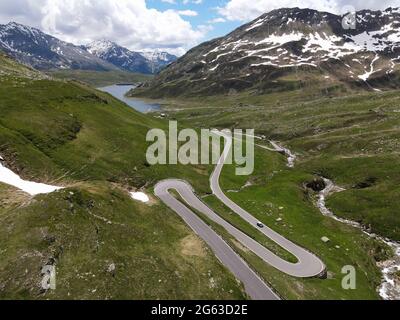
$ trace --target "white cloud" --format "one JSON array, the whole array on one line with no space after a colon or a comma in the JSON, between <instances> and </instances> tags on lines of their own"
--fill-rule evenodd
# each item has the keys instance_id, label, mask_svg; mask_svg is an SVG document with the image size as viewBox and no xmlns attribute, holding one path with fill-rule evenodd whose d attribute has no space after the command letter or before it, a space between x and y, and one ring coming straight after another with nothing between
<instances>
[{"instance_id":1,"label":"white cloud","mask_svg":"<svg viewBox=\"0 0 400 320\"><path fill-rule=\"evenodd\" d=\"M67 41L79 44L84 44L96 39L108 39L134 50L156 48L163 49L167 48L176 53L182 53L202 39L207 31L205 28L195 28L181 16L194 16L195 11L186 10L181 12L174 10L161 11L148 8L145 0L43 0L0 0L0 23L6 23L10 21L15 21L39 28L48 33Z\"/></svg>"},{"instance_id":2,"label":"white cloud","mask_svg":"<svg viewBox=\"0 0 400 320\"><path fill-rule=\"evenodd\" d=\"M399 0L382 0L378 1L374 0L282 0L278 1L270 0L254 0L250 1L246 0L230 0L225 6L218 8L219 13L226 19L236 21L249 21L256 18L266 12L285 7L291 7L310 8L322 11L326 11L334 13L342 13L342 9L345 7L352 6L358 10L363 9L384 9L391 6L396 7L400 6Z\"/></svg>"},{"instance_id":3,"label":"white cloud","mask_svg":"<svg viewBox=\"0 0 400 320\"><path fill-rule=\"evenodd\" d=\"M177 11L179 15L186 16L192 16L190 17L198 16L198 13L196 11L192 10L179 10L181 11Z\"/></svg>"}]
</instances>

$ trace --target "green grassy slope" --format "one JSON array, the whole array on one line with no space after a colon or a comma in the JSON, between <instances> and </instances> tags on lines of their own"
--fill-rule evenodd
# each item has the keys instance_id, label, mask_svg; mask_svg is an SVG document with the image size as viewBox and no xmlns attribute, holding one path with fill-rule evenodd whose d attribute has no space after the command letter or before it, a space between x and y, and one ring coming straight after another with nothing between
<instances>
[{"instance_id":1,"label":"green grassy slope","mask_svg":"<svg viewBox=\"0 0 400 320\"><path fill-rule=\"evenodd\" d=\"M68 189L50 195L31 198L5 185L0 185L0 279L0 298L63 298L72 299L136 298L244 298L241 288L199 239L193 236L177 216L153 198L151 206L132 202L126 190L144 187L149 194L153 184L160 179L172 177L187 179L202 196L209 193L208 180L212 167L157 166L149 168L145 161L145 135L149 128L168 126L166 122L140 114L109 96L80 84L23 78L3 75L0 79L0 153L6 160L7 165L27 179L64 185ZM231 244L285 299L376 299L381 274L374 263L391 255L386 247L368 238L359 231L322 216L314 206L315 194L303 185L318 175L329 177L349 190L330 198L329 204L337 214L365 221L379 217L371 224L374 230L396 237L397 216L395 210L397 199L398 96L397 92L343 98L317 99L313 92L293 91L289 94L274 93L267 96L240 95L173 101L165 101L172 107L169 116L188 126L255 128L258 133L283 142L300 154L296 169L287 169L282 155L257 149L256 169L252 177L235 177L232 165L225 168L222 179L223 190L238 190L250 180L253 185L229 196L259 219L287 237L319 255L328 266L328 279L297 279L284 275L265 264L234 241L222 230L215 226ZM40 268L51 261L56 263L58 274L58 286L55 292L40 293ZM211 195L204 199L224 217L258 240L259 234L234 215ZM341 268L346 265L354 265L357 271L357 290L343 290ZM265 246L290 259L289 255L267 241ZM329 237L332 241L325 245L321 240L322 235ZM115 271L109 272L110 266L115 266Z\"/></svg>"},{"instance_id":2,"label":"green grassy slope","mask_svg":"<svg viewBox=\"0 0 400 320\"><path fill-rule=\"evenodd\" d=\"M89 84L95 87L101 87L118 83L130 83L145 82L151 79L152 77L151 75L147 75L122 71L117 71L101 72L95 71L73 70L59 70L55 71L50 71L46 73L58 79L68 80L72 80L81 81Z\"/></svg>"},{"instance_id":3,"label":"green grassy slope","mask_svg":"<svg viewBox=\"0 0 400 320\"><path fill-rule=\"evenodd\" d=\"M21 64L17 63L0 50L0 71L1 81L9 78L16 77L20 77L32 79L42 79L47 77L45 75L31 68Z\"/></svg>"},{"instance_id":4,"label":"green grassy slope","mask_svg":"<svg viewBox=\"0 0 400 320\"><path fill-rule=\"evenodd\" d=\"M400 95L398 91L384 93L363 94L344 97L314 99L310 96L306 99L298 92L282 95L255 96L243 95L205 99L202 103L195 100L166 101L174 108L179 107L179 111L172 111L169 115L198 126L222 127L255 128L257 133L282 142L300 155L297 168L310 174L321 175L333 180L347 190L330 197L329 204L338 215L361 222L373 231L396 240L400 240L400 217L397 213L400 175L397 169L399 165L400 112L399 107Z\"/></svg>"},{"instance_id":5,"label":"green grassy slope","mask_svg":"<svg viewBox=\"0 0 400 320\"><path fill-rule=\"evenodd\" d=\"M284 297L296 299L378 299L376 288L380 283L381 275L375 263L390 257L391 251L384 245L372 240L358 230L322 216L315 206L316 193L304 186L318 176L323 176L331 179L347 190L329 197L328 205L339 216L359 221L381 235L400 241L400 222L397 210L399 202L399 156L398 151L400 130L399 93L393 92L357 95L339 98L317 98L294 91L289 94L274 94L263 96L242 95L211 97L203 99L167 100L162 101L168 116L197 127L242 128L255 128L258 134L282 142L298 154L299 158L294 169L287 169L284 156L257 149L256 171L251 177L237 178L230 167L225 168L222 180L223 190L241 190L228 195L235 201L275 230L319 255L328 266L328 280L300 280L282 275L263 263L236 243L232 242L243 255ZM358 289L346 291L341 288L341 269L346 265L356 266ZM244 230L249 230L244 222L239 219L212 197L207 197L207 202L227 219ZM332 240L326 245L320 240L324 235ZM253 186L241 189L249 180ZM252 236L258 238L257 232Z\"/></svg>"},{"instance_id":6,"label":"green grassy slope","mask_svg":"<svg viewBox=\"0 0 400 320\"><path fill-rule=\"evenodd\" d=\"M228 240L235 249L286 299L310 299L317 300L332 299L345 300L362 299L379 299L377 288L381 282L381 274L375 263L387 259L391 254L390 249L378 242L372 240L360 231L323 216L314 206L314 194L304 187L304 182L312 180L314 176L300 169L293 170L287 168L285 158L280 154L256 148L256 170L250 177L237 177L234 173L235 166L228 166L224 169L222 179L222 186L225 191L232 190L236 192L227 192L228 196L242 207L253 214L256 218L292 241L301 245L319 256L327 266L328 279L299 279L285 275L271 267L236 241L222 228L203 217L213 227ZM220 203L214 196L205 195L204 200L224 218L279 255L291 261L291 255L271 244L265 237L260 237L257 231ZM342 268L349 265L354 266L357 273L357 290L343 290L342 285L343 276ZM320 239L327 236L331 241L326 244Z\"/></svg>"},{"instance_id":7,"label":"green grassy slope","mask_svg":"<svg viewBox=\"0 0 400 320\"><path fill-rule=\"evenodd\" d=\"M216 260L213 255L198 238L193 235L177 217L158 204L151 207L133 202L124 191L104 183L91 183L86 185L77 185L61 192L45 196L37 196L34 201L21 195L20 203L8 203L3 199L9 191L9 199L16 201L14 192L7 186L1 186L0 234L1 250L0 275L1 279L0 298L5 299L235 299L244 297L239 285ZM57 288L53 291L43 292L40 287L41 280L40 271L43 266L55 263L57 274Z\"/></svg>"},{"instance_id":8,"label":"green grassy slope","mask_svg":"<svg viewBox=\"0 0 400 320\"><path fill-rule=\"evenodd\" d=\"M258 95L291 94L296 91L304 96L310 95L319 96L338 96L344 93L348 94L356 92L365 91L371 89L367 86L356 82L348 82L342 81L334 77L326 78L326 70L315 70L307 66L302 66L295 72L289 68L285 72L280 69L274 72L243 74L244 75L231 78L224 72L216 73L200 79L193 78L193 72L184 69L180 70L167 69L154 78L142 87L132 90L129 95L133 96L156 99L168 98L173 99L178 97L181 99L195 99L199 97L206 99L215 99L222 95L230 95L235 96L239 93L241 95ZM265 75L265 78L260 78L261 74Z\"/></svg>"},{"instance_id":9,"label":"green grassy slope","mask_svg":"<svg viewBox=\"0 0 400 320\"><path fill-rule=\"evenodd\" d=\"M251 177L238 178L233 175L234 167L227 167L224 171L222 180L223 190L240 190L247 182L251 182L251 186L243 189L239 192L228 193L230 198L253 214L259 220L294 242L300 244L320 257L327 267L328 279L297 279L289 276L283 275L267 265L255 256L239 247L242 253L273 286L288 299L378 299L376 288L380 285L381 275L375 263L388 257L390 251L383 245L373 241L360 231L323 216L314 206L313 192L304 187L304 182L312 181L313 175L304 170L297 168L293 170L286 167L286 160L284 156L264 150L256 149L257 164L255 172ZM342 285L342 268L347 265L351 265L356 268L357 276L357 290L343 290ZM215 207L219 207L218 212L222 212L230 221L236 218L229 215L229 211L211 197L207 201ZM328 237L331 241L327 244L323 243L321 237Z\"/></svg>"},{"instance_id":10,"label":"green grassy slope","mask_svg":"<svg viewBox=\"0 0 400 320\"><path fill-rule=\"evenodd\" d=\"M2 133L0 140L0 150L12 167L15 157L19 164L14 168L27 178L52 176L54 178L65 175L74 180L104 180L118 183L137 188L152 184L160 179L170 177L171 169L165 166L148 167L145 156L148 145L145 140L148 130L155 128L167 128L167 123L139 113L108 95L75 83L68 83L46 80L28 82L24 79L3 81L0 91L2 97L0 104L2 115L0 122ZM193 169L181 166L174 169L177 176L187 176L190 181L198 181L197 173ZM207 177L199 184L207 187ZM31 152L36 153L36 157L32 157Z\"/></svg>"},{"instance_id":11,"label":"green grassy slope","mask_svg":"<svg viewBox=\"0 0 400 320\"><path fill-rule=\"evenodd\" d=\"M138 113L108 95L79 84L45 79L37 80L41 75L0 55L0 70L7 68L0 77L0 154L4 157L6 165L26 179L66 186L62 191L33 198L4 184L0 185L0 298L5 299L197 299L245 299L242 288L207 248L185 225L177 216L153 198L150 205L135 202L129 197L128 190L144 187L146 193L150 194L152 185L158 180L175 175L196 183L204 191L208 186L208 172L203 173L195 168L162 166L150 168L145 163L145 136L149 128L164 128L167 124ZM41 268L49 263L57 267L57 290L45 292L41 291Z\"/></svg>"}]
</instances>

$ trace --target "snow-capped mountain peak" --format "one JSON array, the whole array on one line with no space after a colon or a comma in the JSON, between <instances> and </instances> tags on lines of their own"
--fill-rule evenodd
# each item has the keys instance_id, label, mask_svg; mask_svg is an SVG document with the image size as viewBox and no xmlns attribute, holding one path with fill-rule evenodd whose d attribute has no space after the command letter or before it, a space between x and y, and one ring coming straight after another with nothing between
<instances>
[{"instance_id":1,"label":"snow-capped mountain peak","mask_svg":"<svg viewBox=\"0 0 400 320\"><path fill-rule=\"evenodd\" d=\"M168 53L168 52L157 50L144 50L139 52L139 53L149 61L149 65L151 68L153 72L151 73L156 73L162 69L176 60L177 60L177 56Z\"/></svg>"},{"instance_id":2,"label":"snow-capped mountain peak","mask_svg":"<svg viewBox=\"0 0 400 320\"><path fill-rule=\"evenodd\" d=\"M127 71L151 74L156 73L173 61L178 58L163 52L150 53L145 55L139 52L132 51L113 42L108 40L101 40L95 41L86 46L77 46L60 40L37 29L14 22L11 22L5 25L0 25L0 50L2 50L19 61L41 70L56 69L74 69L95 70L104 71L121 69Z\"/></svg>"},{"instance_id":3,"label":"snow-capped mountain peak","mask_svg":"<svg viewBox=\"0 0 400 320\"><path fill-rule=\"evenodd\" d=\"M163 61L169 63L176 59L176 56L172 55L167 52L158 50L150 51L152 50L143 50L138 52L143 55L146 59L153 61L158 61L156 60Z\"/></svg>"},{"instance_id":4,"label":"snow-capped mountain peak","mask_svg":"<svg viewBox=\"0 0 400 320\"><path fill-rule=\"evenodd\" d=\"M11 22L5 25L0 25L0 50L2 50L19 61L40 70L57 69L75 69L98 70L114 70L118 68L92 55L80 47L60 40L43 32L36 28L29 27L15 22Z\"/></svg>"},{"instance_id":5,"label":"snow-capped mountain peak","mask_svg":"<svg viewBox=\"0 0 400 320\"><path fill-rule=\"evenodd\" d=\"M106 53L113 48L117 46L114 42L107 40L99 40L91 42L89 45L86 46L87 51L90 52L90 53L98 56Z\"/></svg>"},{"instance_id":6,"label":"snow-capped mountain peak","mask_svg":"<svg viewBox=\"0 0 400 320\"><path fill-rule=\"evenodd\" d=\"M133 72L137 72L153 74L156 73L169 64L177 59L177 57L169 54L167 52L151 51L132 51L113 42L108 40L99 40L91 43L85 47L87 51L94 55L117 66L122 69Z\"/></svg>"},{"instance_id":7,"label":"snow-capped mountain peak","mask_svg":"<svg viewBox=\"0 0 400 320\"><path fill-rule=\"evenodd\" d=\"M352 17L348 14L341 16L309 9L290 8L274 10L237 29L225 37L213 40L192 49L176 63L154 80L149 90L160 93L165 88L174 93L180 89L170 90L173 85L186 87L186 94L190 94L189 89L196 93L215 91L219 93L252 88L263 91L276 87L280 79L298 79L298 85L304 85L304 79L318 78L328 86L334 83L348 86L372 88L379 86L394 85L396 77L391 77L400 71L400 8L389 8L384 11L363 10L352 14L356 24L348 26L343 22Z\"/></svg>"}]
</instances>

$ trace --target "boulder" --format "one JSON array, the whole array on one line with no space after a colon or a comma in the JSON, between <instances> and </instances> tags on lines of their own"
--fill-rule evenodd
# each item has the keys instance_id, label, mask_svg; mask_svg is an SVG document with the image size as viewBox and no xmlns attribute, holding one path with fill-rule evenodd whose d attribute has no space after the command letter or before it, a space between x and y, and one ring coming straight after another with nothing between
<instances>
[{"instance_id":1,"label":"boulder","mask_svg":"<svg viewBox=\"0 0 400 320\"><path fill-rule=\"evenodd\" d=\"M325 236L321 238L321 241L325 243L329 243L330 241L331 240L327 237Z\"/></svg>"}]
</instances>

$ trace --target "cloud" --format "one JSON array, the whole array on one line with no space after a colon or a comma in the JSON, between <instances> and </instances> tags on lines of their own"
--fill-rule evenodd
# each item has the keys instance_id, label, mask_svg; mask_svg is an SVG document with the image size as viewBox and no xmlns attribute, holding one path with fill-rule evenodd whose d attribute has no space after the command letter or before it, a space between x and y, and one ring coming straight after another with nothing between
<instances>
[{"instance_id":1,"label":"cloud","mask_svg":"<svg viewBox=\"0 0 400 320\"><path fill-rule=\"evenodd\" d=\"M177 14L184 16L189 16L191 17L198 16L198 12L197 12L193 10L181 10L176 12L179 13Z\"/></svg>"},{"instance_id":2,"label":"cloud","mask_svg":"<svg viewBox=\"0 0 400 320\"><path fill-rule=\"evenodd\" d=\"M197 12L189 10L182 11L170 10L163 11L147 8L145 0L100 0L18 0L6 1L2 0L0 4L0 23L6 23L10 21L15 21L39 28L45 32L60 38L66 41L78 44L84 44L96 39L108 39L134 50L155 48L164 49L177 53L181 53L203 39L207 30L203 28L195 28L181 16L194 16Z\"/></svg>"},{"instance_id":3,"label":"cloud","mask_svg":"<svg viewBox=\"0 0 400 320\"><path fill-rule=\"evenodd\" d=\"M225 6L218 8L218 11L226 20L246 22L256 18L266 12L285 7L293 7L308 8L335 13L343 13L343 8L351 6L358 10L363 9L384 9L391 6L397 8L400 4L398 0L382 0L378 1L374 0L282 0L278 1L268 0L254 0L250 1L246 0L229 0Z\"/></svg>"}]
</instances>

